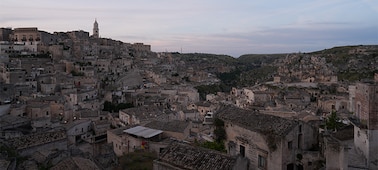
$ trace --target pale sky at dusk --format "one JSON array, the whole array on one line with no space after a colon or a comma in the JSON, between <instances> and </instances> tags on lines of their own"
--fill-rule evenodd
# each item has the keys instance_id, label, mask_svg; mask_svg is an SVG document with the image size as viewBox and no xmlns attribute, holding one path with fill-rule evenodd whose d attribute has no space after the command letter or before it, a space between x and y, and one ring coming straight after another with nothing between
<instances>
[{"instance_id":1,"label":"pale sky at dusk","mask_svg":"<svg viewBox=\"0 0 378 170\"><path fill-rule=\"evenodd\" d=\"M310 52L343 45L378 44L378 0L289 0L285 1L269 0L192 0L185 1L181 0L139 0L135 1L123 0L75 0L56 1L48 0L0 0L0 27L38 27L38 29L52 33L56 31L64 31L83 30L92 34L93 23L96 17L99 24L100 36L131 43L140 42L151 45L154 52L166 51L191 52L225 54L237 57L243 54L260 53L303 52Z\"/></svg>"}]
</instances>

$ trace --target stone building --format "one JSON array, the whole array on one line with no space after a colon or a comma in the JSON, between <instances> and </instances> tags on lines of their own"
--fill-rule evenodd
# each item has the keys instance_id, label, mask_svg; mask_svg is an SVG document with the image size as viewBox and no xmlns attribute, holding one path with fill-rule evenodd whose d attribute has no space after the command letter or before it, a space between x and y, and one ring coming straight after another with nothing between
<instances>
[{"instance_id":1,"label":"stone building","mask_svg":"<svg viewBox=\"0 0 378 170\"><path fill-rule=\"evenodd\" d=\"M139 52L143 52L147 51L145 52L151 51L151 47L150 45L146 45L142 43L135 43L130 46L136 51Z\"/></svg>"},{"instance_id":2,"label":"stone building","mask_svg":"<svg viewBox=\"0 0 378 170\"><path fill-rule=\"evenodd\" d=\"M324 156L326 163L326 170L346 169L351 168L364 167L365 159L357 154L355 147L353 147L353 136L354 130L353 126L348 126L340 129L336 132L327 132L323 134L323 139L322 148Z\"/></svg>"},{"instance_id":3,"label":"stone building","mask_svg":"<svg viewBox=\"0 0 378 170\"><path fill-rule=\"evenodd\" d=\"M339 96L333 95L322 95L318 100L318 106L323 112L327 112L329 113L333 111L346 110L349 108L350 108L349 103L349 99L347 96L337 95Z\"/></svg>"},{"instance_id":4,"label":"stone building","mask_svg":"<svg viewBox=\"0 0 378 170\"><path fill-rule=\"evenodd\" d=\"M354 100L355 115L356 119L351 119L354 126L354 142L355 146L362 154L366 159L366 164L367 168L372 169L378 169L378 107L378 86L377 82L365 82L361 83L357 83L355 91L355 102Z\"/></svg>"},{"instance_id":5,"label":"stone building","mask_svg":"<svg viewBox=\"0 0 378 170\"><path fill-rule=\"evenodd\" d=\"M198 102L197 105L197 110L201 119L203 119L208 112L214 112L216 110L216 106L211 104L212 103L206 102Z\"/></svg>"},{"instance_id":6,"label":"stone building","mask_svg":"<svg viewBox=\"0 0 378 170\"><path fill-rule=\"evenodd\" d=\"M9 138L15 136L14 133L17 130L14 130L20 127L30 125L30 119L24 117L16 116L6 114L0 116L0 137L3 138ZM15 133L18 134L22 134L20 131L19 133Z\"/></svg>"},{"instance_id":7,"label":"stone building","mask_svg":"<svg viewBox=\"0 0 378 170\"><path fill-rule=\"evenodd\" d=\"M29 28L15 28L13 32L10 37L12 37L11 38L15 44L22 44L27 51L30 52L36 53L38 51L37 46L41 40L41 35L37 28L35 27L31 27Z\"/></svg>"},{"instance_id":8,"label":"stone building","mask_svg":"<svg viewBox=\"0 0 378 170\"><path fill-rule=\"evenodd\" d=\"M157 153L163 148L167 146L162 139L162 135L163 131L140 126L130 127L122 127L117 129L109 130L107 132L107 142L113 144L113 149L116 155L121 156L128 153L140 150L143 150Z\"/></svg>"},{"instance_id":9,"label":"stone building","mask_svg":"<svg viewBox=\"0 0 378 170\"><path fill-rule=\"evenodd\" d=\"M51 109L49 104L47 103L31 103L27 105L26 110L26 116L33 120L35 119L44 118L51 118Z\"/></svg>"},{"instance_id":10,"label":"stone building","mask_svg":"<svg viewBox=\"0 0 378 170\"><path fill-rule=\"evenodd\" d=\"M154 120L168 120L168 115L162 110L155 106L142 106L140 107L131 108L120 110L119 113L119 118L121 122L127 125L144 125Z\"/></svg>"},{"instance_id":11,"label":"stone building","mask_svg":"<svg viewBox=\"0 0 378 170\"><path fill-rule=\"evenodd\" d=\"M111 62L112 61L107 58L98 58L95 65L97 69L98 72L105 72L105 73L109 72Z\"/></svg>"},{"instance_id":12,"label":"stone building","mask_svg":"<svg viewBox=\"0 0 378 170\"><path fill-rule=\"evenodd\" d=\"M18 68L1 68L1 65L0 68L1 69L3 70L0 73L0 82L4 82L10 84L21 84L25 82L26 80L26 74L25 70Z\"/></svg>"},{"instance_id":13,"label":"stone building","mask_svg":"<svg viewBox=\"0 0 378 170\"><path fill-rule=\"evenodd\" d=\"M190 133L191 125L191 123L186 121L173 120L173 121L164 122L160 121L153 121L145 125L145 127L164 131L163 132L163 136L165 137L169 137L174 138L178 140L184 140L189 137Z\"/></svg>"},{"instance_id":14,"label":"stone building","mask_svg":"<svg viewBox=\"0 0 378 170\"><path fill-rule=\"evenodd\" d=\"M174 142L162 151L158 159L153 162L153 170L169 170L186 169L209 170L227 169L240 170L246 170L248 165L246 160L243 161L242 159L224 154L220 152L203 148L197 147L182 143Z\"/></svg>"},{"instance_id":15,"label":"stone building","mask_svg":"<svg viewBox=\"0 0 378 170\"><path fill-rule=\"evenodd\" d=\"M92 121L83 119L84 120L76 120L65 125L68 142L70 144L75 144L81 140L89 134L87 134L91 129L92 131Z\"/></svg>"},{"instance_id":16,"label":"stone building","mask_svg":"<svg viewBox=\"0 0 378 170\"><path fill-rule=\"evenodd\" d=\"M128 153L127 142L125 134L122 132L126 129L130 127L122 127L115 129L107 130L107 143L111 143L113 145L113 149L114 153L118 156L122 156L124 154Z\"/></svg>"},{"instance_id":17,"label":"stone building","mask_svg":"<svg viewBox=\"0 0 378 170\"><path fill-rule=\"evenodd\" d=\"M0 41L10 41L10 34L12 33L12 29L10 28L0 28Z\"/></svg>"},{"instance_id":18,"label":"stone building","mask_svg":"<svg viewBox=\"0 0 378 170\"><path fill-rule=\"evenodd\" d=\"M73 31L67 32L67 36L68 35L70 39L76 40L83 39L88 39L89 37L89 33L85 31L81 30L77 30L79 31Z\"/></svg>"},{"instance_id":19,"label":"stone building","mask_svg":"<svg viewBox=\"0 0 378 170\"><path fill-rule=\"evenodd\" d=\"M11 39L16 42L27 42L31 43L36 41L40 41L40 34L37 28L35 27L29 27L27 28L15 28L12 35L11 34Z\"/></svg>"},{"instance_id":20,"label":"stone building","mask_svg":"<svg viewBox=\"0 0 378 170\"><path fill-rule=\"evenodd\" d=\"M317 142L316 131L310 126L303 122L296 121L270 115L262 114L256 111L246 110L230 107L223 107L217 114L218 118L224 121L225 129L227 135L226 144L227 152L231 155L239 155L248 158L249 162L249 169L279 169L288 170L297 168L298 169L312 169L311 164L319 158L307 150L311 149Z\"/></svg>"}]
</instances>

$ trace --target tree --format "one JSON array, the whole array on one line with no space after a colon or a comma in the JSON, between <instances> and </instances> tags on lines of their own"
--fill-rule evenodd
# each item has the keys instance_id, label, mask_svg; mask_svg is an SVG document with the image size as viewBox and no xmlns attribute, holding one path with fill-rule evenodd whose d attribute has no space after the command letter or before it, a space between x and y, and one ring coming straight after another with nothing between
<instances>
[{"instance_id":1,"label":"tree","mask_svg":"<svg viewBox=\"0 0 378 170\"><path fill-rule=\"evenodd\" d=\"M125 103L113 104L112 102L106 101L104 103L103 111L115 112L119 112L118 111L123 109L130 108L134 107L135 106L131 103Z\"/></svg>"},{"instance_id":2,"label":"tree","mask_svg":"<svg viewBox=\"0 0 378 170\"><path fill-rule=\"evenodd\" d=\"M219 119L220 118L215 118L214 121L215 128L214 133L216 137L216 141L218 142L222 142L222 144L225 139L226 139L227 135L226 137L226 132L224 128L224 124L223 120Z\"/></svg>"},{"instance_id":3,"label":"tree","mask_svg":"<svg viewBox=\"0 0 378 170\"><path fill-rule=\"evenodd\" d=\"M327 129L331 130L335 130L340 129L343 124L344 123L339 122L339 118L337 117L337 113L336 111L332 111L331 115L327 118L326 123L326 125Z\"/></svg>"},{"instance_id":4,"label":"tree","mask_svg":"<svg viewBox=\"0 0 378 170\"><path fill-rule=\"evenodd\" d=\"M113 112L114 107L112 103L108 101L105 101L104 104L103 111L106 111Z\"/></svg>"},{"instance_id":5,"label":"tree","mask_svg":"<svg viewBox=\"0 0 378 170\"><path fill-rule=\"evenodd\" d=\"M226 152L226 150L223 142L211 142L207 141L203 143L199 146L206 148L219 151L224 152Z\"/></svg>"}]
</instances>

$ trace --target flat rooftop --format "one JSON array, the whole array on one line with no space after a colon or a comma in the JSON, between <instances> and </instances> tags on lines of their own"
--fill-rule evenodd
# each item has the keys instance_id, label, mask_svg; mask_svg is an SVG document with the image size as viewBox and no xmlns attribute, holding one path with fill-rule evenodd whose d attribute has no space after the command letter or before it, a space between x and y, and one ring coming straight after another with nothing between
<instances>
[{"instance_id":1,"label":"flat rooftop","mask_svg":"<svg viewBox=\"0 0 378 170\"><path fill-rule=\"evenodd\" d=\"M150 138L162 133L163 133L163 131L149 128L141 126L137 126L129 129L124 130L123 132L134 135L140 137L146 138Z\"/></svg>"}]
</instances>

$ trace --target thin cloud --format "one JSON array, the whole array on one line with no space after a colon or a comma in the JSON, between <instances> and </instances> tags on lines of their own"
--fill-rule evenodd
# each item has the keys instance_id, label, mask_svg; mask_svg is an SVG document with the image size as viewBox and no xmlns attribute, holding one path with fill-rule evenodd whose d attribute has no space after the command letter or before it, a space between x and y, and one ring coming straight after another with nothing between
<instances>
[{"instance_id":1,"label":"thin cloud","mask_svg":"<svg viewBox=\"0 0 378 170\"><path fill-rule=\"evenodd\" d=\"M210 0L206 1L200 0L185 1L165 0L160 1L150 0L143 0L132 2L113 0L104 1L100 0L86 1L51 1L45 0L27 1L2 0L0 7L0 27L19 27L34 26L49 32L60 31L83 30L91 32L95 17L99 23L101 37L116 39L126 42L141 42L152 45L152 49L156 51L163 51L167 50L189 52L204 52L229 54L236 57L245 53L258 53L289 52L319 50L337 45L363 44L372 43L377 44L378 38L378 25L377 21L378 11L378 2L374 0L328 0L304 1L300 0L286 1L246 1Z\"/></svg>"}]
</instances>

